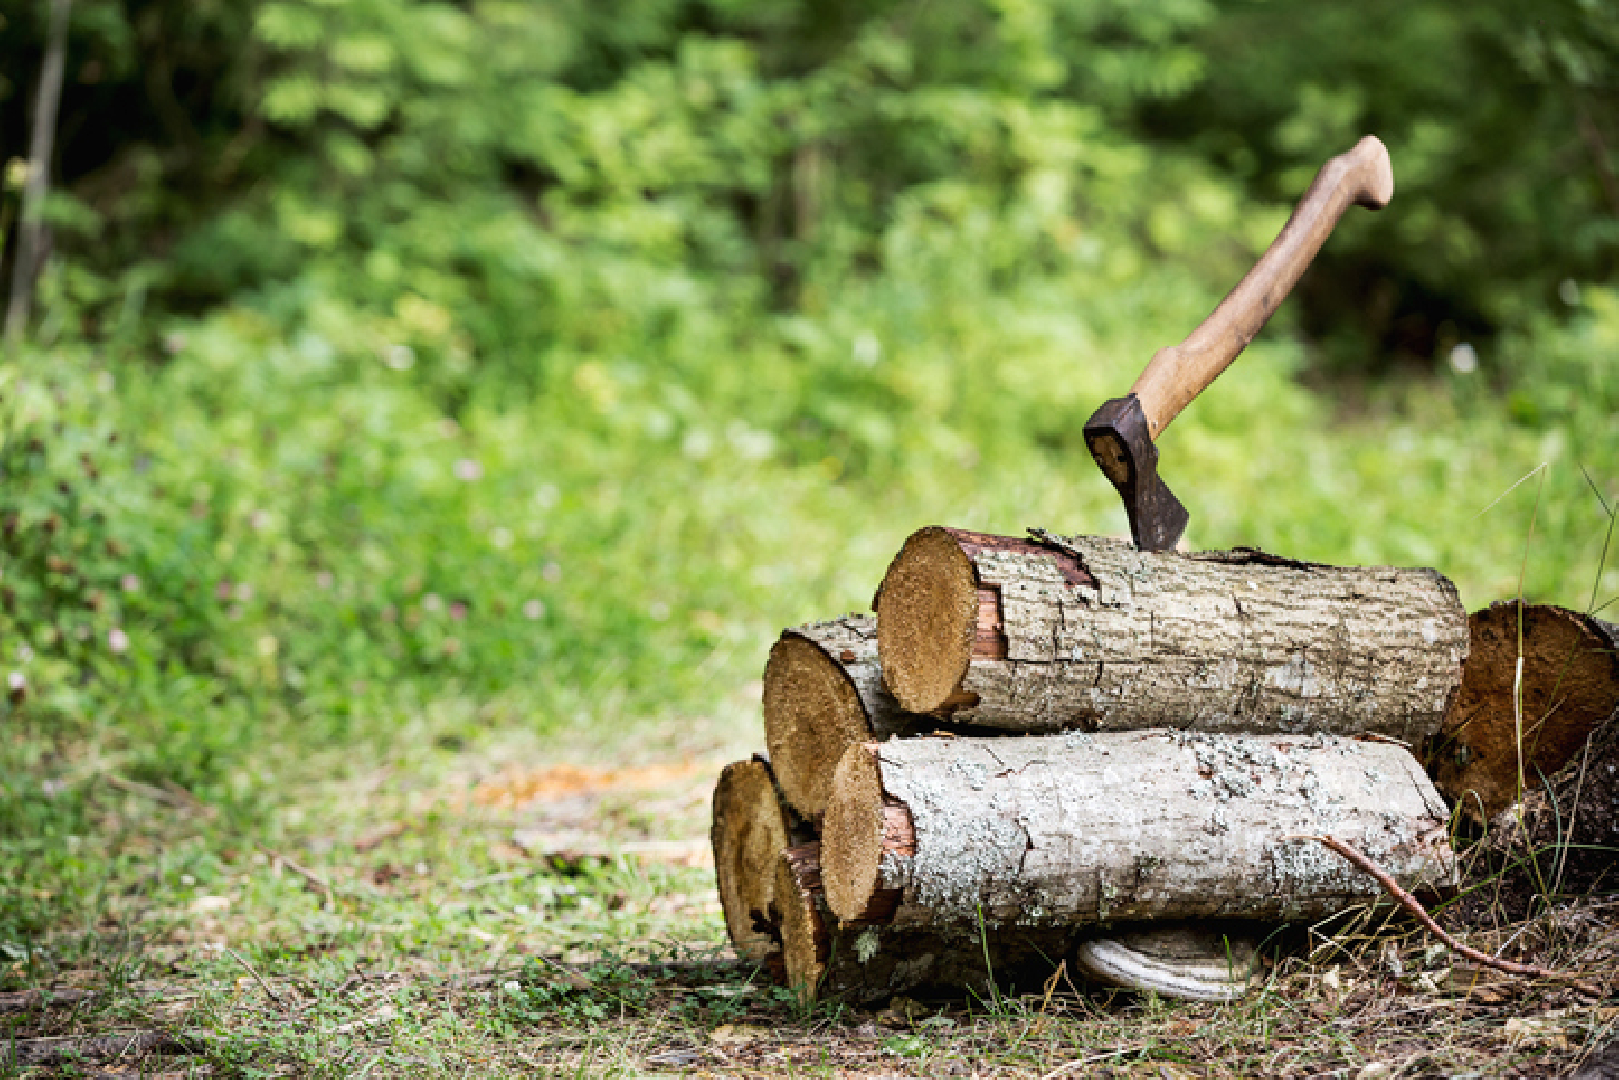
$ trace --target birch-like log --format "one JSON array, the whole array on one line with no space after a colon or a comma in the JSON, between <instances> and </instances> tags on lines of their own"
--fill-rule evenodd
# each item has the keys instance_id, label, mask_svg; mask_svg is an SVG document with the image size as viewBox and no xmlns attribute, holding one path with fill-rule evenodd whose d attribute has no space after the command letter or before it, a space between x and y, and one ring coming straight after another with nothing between
<instances>
[{"instance_id":1,"label":"birch-like log","mask_svg":"<svg viewBox=\"0 0 1619 1080\"><path fill-rule=\"evenodd\" d=\"M771 910L782 948L787 983L805 1004L818 999L837 999L864 1005L896 994L936 991L956 996L975 994L984 999L992 998L991 984L1014 993L1035 991L1069 953L1071 932L1067 927L1001 927L981 932L978 924L921 928L838 923L826 907L819 865L820 844L812 842L787 849L778 857Z\"/></svg>"},{"instance_id":2,"label":"birch-like log","mask_svg":"<svg viewBox=\"0 0 1619 1080\"><path fill-rule=\"evenodd\" d=\"M1309 565L1256 552L1144 553L1124 541L1084 537L1040 542L934 527L912 534L891 565L876 598L879 652L887 683L904 709L967 724L1041 733L1070 728L1104 731L1161 727L1247 733L1324 731L1349 735L1375 731L1415 745L1436 730L1460 679L1468 638L1465 612L1451 583L1432 569Z\"/></svg>"},{"instance_id":3,"label":"birch-like log","mask_svg":"<svg viewBox=\"0 0 1619 1080\"><path fill-rule=\"evenodd\" d=\"M902 712L885 686L877 656L876 625L871 617L852 613L841 618L785 630L771 650L763 678L763 710L766 742L777 780L786 799L799 812L812 819L825 811L832 771L849 745L887 738L904 730L912 718Z\"/></svg>"},{"instance_id":4,"label":"birch-like log","mask_svg":"<svg viewBox=\"0 0 1619 1080\"><path fill-rule=\"evenodd\" d=\"M777 856L791 844L795 821L780 797L769 765L757 758L726 765L714 790L711 836L714 852L716 883L729 936L739 957L761 962L779 950L779 944L771 932L769 908L776 879L774 871Z\"/></svg>"},{"instance_id":5,"label":"birch-like log","mask_svg":"<svg viewBox=\"0 0 1619 1080\"><path fill-rule=\"evenodd\" d=\"M1440 791L1474 820L1487 821L1564 767L1619 705L1619 625L1550 605L1525 605L1506 600L1476 612L1468 619L1471 642L1460 691L1428 753L1430 770Z\"/></svg>"},{"instance_id":6,"label":"birch-like log","mask_svg":"<svg viewBox=\"0 0 1619 1080\"><path fill-rule=\"evenodd\" d=\"M1021 924L1062 924L1206 917L1287 920L1318 919L1379 897L1382 887L1310 838L1323 833L1338 837L1372 856L1410 890L1444 887L1455 879L1444 803L1412 754L1397 745L1330 736L1254 736L1148 731L1005 738L910 739L852 747L839 764L822 832L822 871L829 907L843 920L875 919L898 926L969 922L976 918Z\"/></svg>"}]
</instances>

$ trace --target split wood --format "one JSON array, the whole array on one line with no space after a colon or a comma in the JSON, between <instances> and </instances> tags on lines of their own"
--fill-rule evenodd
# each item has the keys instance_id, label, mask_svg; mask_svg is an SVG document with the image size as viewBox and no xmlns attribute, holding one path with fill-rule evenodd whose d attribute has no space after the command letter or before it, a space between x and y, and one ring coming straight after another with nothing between
<instances>
[{"instance_id":1,"label":"split wood","mask_svg":"<svg viewBox=\"0 0 1619 1080\"><path fill-rule=\"evenodd\" d=\"M1312 837L1379 882L1390 895L1423 924L1425 928L1451 950L1471 961L1511 975L1558 980L1580 980L1582 976L1567 972L1561 972L1531 964L1518 963L1497 958L1463 944L1438 925L1417 899L1397 883L1394 878L1367 856L1351 846L1331 836L1319 835ZM1577 981L1574 988L1600 997L1600 990Z\"/></svg>"}]
</instances>

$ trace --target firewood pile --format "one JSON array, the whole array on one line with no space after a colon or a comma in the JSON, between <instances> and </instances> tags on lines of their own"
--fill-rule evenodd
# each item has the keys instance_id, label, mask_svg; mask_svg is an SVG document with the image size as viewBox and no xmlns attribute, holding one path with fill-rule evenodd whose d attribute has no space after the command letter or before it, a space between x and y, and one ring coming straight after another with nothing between
<instances>
[{"instance_id":1,"label":"firewood pile","mask_svg":"<svg viewBox=\"0 0 1619 1080\"><path fill-rule=\"evenodd\" d=\"M1453 808L1485 822L1515 803L1523 756L1549 776L1578 754L1619 701L1618 628L1556 609L1495 606L1469 620L1451 583L1432 569L1318 566L1253 551L1148 554L1123 541L1033 533L1027 540L932 527L910 536L879 585L872 616L853 614L784 631L770 652L762 688L766 754L725 767L714 792L713 834L718 890L737 954L765 964L803 996L867 1001L926 990L993 995L995 982L1033 988L1060 964L1098 980L1184 997L1230 999L1245 990L1255 926L1320 920L1378 900L1383 886L1319 842L1328 835L1371 859L1407 892L1433 895L1454 887ZM1529 622L1529 649L1503 647L1505 623Z\"/></svg>"}]
</instances>

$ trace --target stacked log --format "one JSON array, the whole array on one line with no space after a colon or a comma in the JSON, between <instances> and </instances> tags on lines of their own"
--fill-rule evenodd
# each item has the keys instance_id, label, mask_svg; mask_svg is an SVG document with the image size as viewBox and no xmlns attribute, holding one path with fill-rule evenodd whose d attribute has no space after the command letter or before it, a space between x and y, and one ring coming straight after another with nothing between
<instances>
[{"instance_id":1,"label":"stacked log","mask_svg":"<svg viewBox=\"0 0 1619 1080\"><path fill-rule=\"evenodd\" d=\"M763 711L766 742L784 798L800 813L812 819L825 811L832 772L848 746L893 736L907 729L914 718L904 713L885 686L877 653L875 622L869 617L854 613L841 618L785 630L771 650L763 678Z\"/></svg>"},{"instance_id":2,"label":"stacked log","mask_svg":"<svg viewBox=\"0 0 1619 1080\"><path fill-rule=\"evenodd\" d=\"M1456 702L1428 751L1430 766L1440 790L1477 822L1490 820L1565 766L1619 705L1619 625L1557 607L1509 602L1494 603L1469 619L1470 657Z\"/></svg>"},{"instance_id":3,"label":"stacked log","mask_svg":"<svg viewBox=\"0 0 1619 1080\"><path fill-rule=\"evenodd\" d=\"M740 958L763 962L779 951L779 936L772 931L769 912L776 880L773 866L779 853L788 847L801 827L779 797L768 762L757 758L726 765L714 791L711 835L716 873L716 882L729 936Z\"/></svg>"},{"instance_id":4,"label":"stacked log","mask_svg":"<svg viewBox=\"0 0 1619 1080\"><path fill-rule=\"evenodd\" d=\"M862 1004L900 994L915 994L936 991L992 998L999 986L1038 988L1067 954L1071 938L1066 927L1017 927L991 933L974 926L903 927L836 919L827 906L821 881L820 844L814 842L784 850L778 858L773 904L774 921L780 932L786 982L805 1003L824 996Z\"/></svg>"},{"instance_id":5,"label":"stacked log","mask_svg":"<svg viewBox=\"0 0 1619 1080\"><path fill-rule=\"evenodd\" d=\"M730 766L715 801L715 849L727 924L739 953L773 962L802 994L862 1000L944 986L990 993L991 981L1017 973L1029 987L1066 959L1072 970L1126 970L1147 954L1124 949L1129 925L1176 925L1187 942L1231 921L1318 919L1376 899L1381 888L1313 839L1330 834L1371 856L1409 891L1443 890L1454 880L1447 807L1409 748L1432 743L1462 684L1470 631L1454 587L1434 570L1320 566L1253 552L1147 554L1116 540L1036 534L1028 540L931 527L910 536L876 592L876 620L857 614L785 630L771 651L764 678L764 718L773 776ZM1216 997L1235 987L1181 966L1176 979Z\"/></svg>"},{"instance_id":6,"label":"stacked log","mask_svg":"<svg viewBox=\"0 0 1619 1080\"><path fill-rule=\"evenodd\" d=\"M1497 913L1514 919L1527 917L1543 905L1597 893L1619 893L1619 625L1558 607L1509 601L1493 604L1470 617L1471 653L1458 700L1429 749L1429 766L1438 786L1466 818L1483 830L1481 857L1471 860L1474 877L1492 879L1488 900Z\"/></svg>"},{"instance_id":7,"label":"stacked log","mask_svg":"<svg viewBox=\"0 0 1619 1080\"><path fill-rule=\"evenodd\" d=\"M1249 550L1193 554L1141 552L1125 542L1102 538L1027 540L932 527L912 535L891 565L876 597L879 651L885 677L902 709L1016 732L1170 727L1241 733L1322 731L1343 735L1382 734L1414 745L1436 730L1459 683L1468 640L1466 618L1453 585L1433 570L1312 565Z\"/></svg>"},{"instance_id":8,"label":"stacked log","mask_svg":"<svg viewBox=\"0 0 1619 1080\"><path fill-rule=\"evenodd\" d=\"M839 765L822 833L822 877L829 906L840 919L898 925L969 924L977 919L1034 926L1192 918L1316 920L1378 897L1380 887L1313 840L1329 833L1373 857L1411 892L1448 885L1454 874L1447 834L1447 809L1413 755L1396 745L1329 736L1240 736L1157 731L1012 739L918 739L853 747Z\"/></svg>"}]
</instances>

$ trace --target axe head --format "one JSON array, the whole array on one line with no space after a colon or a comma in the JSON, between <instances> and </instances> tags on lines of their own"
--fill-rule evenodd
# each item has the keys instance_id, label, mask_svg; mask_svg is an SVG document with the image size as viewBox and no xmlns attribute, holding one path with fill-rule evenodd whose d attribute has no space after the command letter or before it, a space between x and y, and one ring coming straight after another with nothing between
<instances>
[{"instance_id":1,"label":"axe head","mask_svg":"<svg viewBox=\"0 0 1619 1080\"><path fill-rule=\"evenodd\" d=\"M1128 516L1133 540L1140 550L1155 552L1173 549L1184 532L1190 515L1158 475L1158 452L1150 434L1139 398L1134 394L1104 403L1084 426L1083 433L1093 458L1120 494Z\"/></svg>"}]
</instances>

